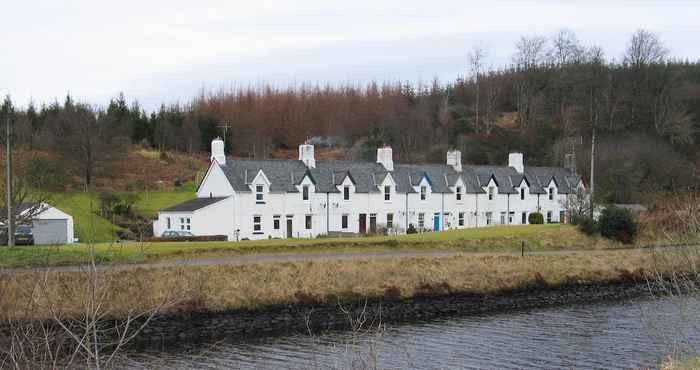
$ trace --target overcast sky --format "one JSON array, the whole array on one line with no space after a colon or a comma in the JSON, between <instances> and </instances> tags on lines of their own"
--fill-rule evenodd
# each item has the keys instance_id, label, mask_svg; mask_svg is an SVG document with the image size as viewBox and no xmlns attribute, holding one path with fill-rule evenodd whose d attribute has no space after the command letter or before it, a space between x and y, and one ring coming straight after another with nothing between
<instances>
[{"instance_id":1,"label":"overcast sky","mask_svg":"<svg viewBox=\"0 0 700 370\"><path fill-rule=\"evenodd\" d=\"M519 36L551 35L563 27L574 31L585 45L596 44L603 47L607 56L619 59L632 32L641 27L657 32L675 57L700 59L700 1L593 1L506 1L370 0L254 1L131 0L109 1L79 0L31 1L0 0L0 46L0 94L10 94L17 105L24 106L32 99L38 104L63 99L68 92L81 101L102 105L121 91L130 99L137 99L150 111L162 103L185 102L203 88L211 90L229 86L268 83L284 86L294 83L361 83L372 80L430 81L435 77L446 82L466 72L466 53L477 43L487 50L489 64L499 67L509 62Z\"/></svg>"}]
</instances>

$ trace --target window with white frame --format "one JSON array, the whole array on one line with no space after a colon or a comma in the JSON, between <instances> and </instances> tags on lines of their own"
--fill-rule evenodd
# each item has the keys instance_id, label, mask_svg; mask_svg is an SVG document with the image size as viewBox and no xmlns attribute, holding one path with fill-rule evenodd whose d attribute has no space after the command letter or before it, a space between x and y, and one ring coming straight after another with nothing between
<instances>
[{"instance_id":1,"label":"window with white frame","mask_svg":"<svg viewBox=\"0 0 700 370\"><path fill-rule=\"evenodd\" d=\"M500 215L500 224L505 224L506 216L506 212L501 212Z\"/></svg>"},{"instance_id":2,"label":"window with white frame","mask_svg":"<svg viewBox=\"0 0 700 370\"><path fill-rule=\"evenodd\" d=\"M460 227L464 226L464 219L465 213L463 212L459 212L458 215L458 224Z\"/></svg>"},{"instance_id":3,"label":"window with white frame","mask_svg":"<svg viewBox=\"0 0 700 370\"><path fill-rule=\"evenodd\" d=\"M547 223L552 223L552 211L547 211Z\"/></svg>"},{"instance_id":4,"label":"window with white frame","mask_svg":"<svg viewBox=\"0 0 700 370\"><path fill-rule=\"evenodd\" d=\"M274 215L273 218L273 229L275 230L279 230L280 228L280 220L281 216L279 215Z\"/></svg>"},{"instance_id":5,"label":"window with white frame","mask_svg":"<svg viewBox=\"0 0 700 370\"><path fill-rule=\"evenodd\" d=\"M255 189L256 193L256 202L257 204L261 204L264 203L264 186L262 185L256 185Z\"/></svg>"},{"instance_id":6,"label":"window with white frame","mask_svg":"<svg viewBox=\"0 0 700 370\"><path fill-rule=\"evenodd\" d=\"M418 225L419 229L423 229L425 226L425 213L419 213L418 216Z\"/></svg>"},{"instance_id":7,"label":"window with white frame","mask_svg":"<svg viewBox=\"0 0 700 370\"><path fill-rule=\"evenodd\" d=\"M508 218L508 224L512 224L513 223L514 213L516 212L511 211L510 213L509 211Z\"/></svg>"},{"instance_id":8,"label":"window with white frame","mask_svg":"<svg viewBox=\"0 0 700 370\"><path fill-rule=\"evenodd\" d=\"M525 188L521 188L520 191L520 199L523 200L525 199Z\"/></svg>"},{"instance_id":9,"label":"window with white frame","mask_svg":"<svg viewBox=\"0 0 700 370\"><path fill-rule=\"evenodd\" d=\"M427 197L427 187L425 186L421 186L420 189L420 199L423 201L425 201Z\"/></svg>"},{"instance_id":10,"label":"window with white frame","mask_svg":"<svg viewBox=\"0 0 700 370\"><path fill-rule=\"evenodd\" d=\"M390 201L391 199L391 186L387 185L385 186L384 187L384 200L386 201Z\"/></svg>"},{"instance_id":11,"label":"window with white frame","mask_svg":"<svg viewBox=\"0 0 700 370\"><path fill-rule=\"evenodd\" d=\"M191 220L189 217L185 218L186 217L181 217L180 220L180 230L187 230L187 231L191 230Z\"/></svg>"},{"instance_id":12,"label":"window with white frame","mask_svg":"<svg viewBox=\"0 0 700 370\"><path fill-rule=\"evenodd\" d=\"M306 215L305 218L305 228L308 230L312 229L312 215Z\"/></svg>"},{"instance_id":13,"label":"window with white frame","mask_svg":"<svg viewBox=\"0 0 700 370\"><path fill-rule=\"evenodd\" d=\"M343 191L343 199L347 201L348 200L350 199L350 187L348 186L344 186Z\"/></svg>"},{"instance_id":14,"label":"window with white frame","mask_svg":"<svg viewBox=\"0 0 700 370\"><path fill-rule=\"evenodd\" d=\"M550 187L549 190L549 200L553 200L554 198L554 193L555 189L552 187Z\"/></svg>"},{"instance_id":15,"label":"window with white frame","mask_svg":"<svg viewBox=\"0 0 700 370\"><path fill-rule=\"evenodd\" d=\"M491 185L488 189L488 198L489 200L493 200L494 198L495 188L492 186Z\"/></svg>"},{"instance_id":16,"label":"window with white frame","mask_svg":"<svg viewBox=\"0 0 700 370\"><path fill-rule=\"evenodd\" d=\"M170 229L171 227L171 218L169 217L166 218L167 225L167 229Z\"/></svg>"},{"instance_id":17,"label":"window with white frame","mask_svg":"<svg viewBox=\"0 0 700 370\"><path fill-rule=\"evenodd\" d=\"M343 214L341 220L341 225L342 229L347 229L348 227L348 220L349 216L347 214Z\"/></svg>"},{"instance_id":18,"label":"window with white frame","mask_svg":"<svg viewBox=\"0 0 700 370\"><path fill-rule=\"evenodd\" d=\"M309 187L308 185L304 185L302 188L302 199L306 201L307 200L309 200Z\"/></svg>"},{"instance_id":19,"label":"window with white frame","mask_svg":"<svg viewBox=\"0 0 700 370\"><path fill-rule=\"evenodd\" d=\"M522 212L521 215L521 224L527 224L527 212Z\"/></svg>"},{"instance_id":20,"label":"window with white frame","mask_svg":"<svg viewBox=\"0 0 700 370\"><path fill-rule=\"evenodd\" d=\"M258 234L262 233L262 216L258 215L254 215L253 218L253 232L254 234Z\"/></svg>"},{"instance_id":21,"label":"window with white frame","mask_svg":"<svg viewBox=\"0 0 700 370\"><path fill-rule=\"evenodd\" d=\"M485 213L486 223L487 225L491 225L492 223L492 212L487 212Z\"/></svg>"},{"instance_id":22,"label":"window with white frame","mask_svg":"<svg viewBox=\"0 0 700 370\"><path fill-rule=\"evenodd\" d=\"M462 188L461 186L457 186L456 189L456 199L457 201L461 201L462 199Z\"/></svg>"},{"instance_id":23,"label":"window with white frame","mask_svg":"<svg viewBox=\"0 0 700 370\"><path fill-rule=\"evenodd\" d=\"M388 229L394 228L393 227L393 213L387 213L386 218L386 225Z\"/></svg>"}]
</instances>

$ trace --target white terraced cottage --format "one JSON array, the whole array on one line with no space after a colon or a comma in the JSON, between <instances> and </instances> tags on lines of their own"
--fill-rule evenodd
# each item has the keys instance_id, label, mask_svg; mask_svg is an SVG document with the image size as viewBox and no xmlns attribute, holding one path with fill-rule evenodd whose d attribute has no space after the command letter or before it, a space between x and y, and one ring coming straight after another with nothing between
<instances>
[{"instance_id":1,"label":"white terraced cottage","mask_svg":"<svg viewBox=\"0 0 700 370\"><path fill-rule=\"evenodd\" d=\"M410 225L421 231L433 231L504 224L527 224L530 212L542 212L546 222L566 222L566 199L584 184L570 169L559 167L525 167L522 153L509 153L508 166L482 166L462 165L460 151L448 151L446 164L394 164L391 147L378 148L376 162L333 161L315 160L313 145L305 144L299 146L299 160L246 160L225 158L223 141L218 138L212 141L211 165L197 191L197 198L160 211L154 223L154 235L159 236L167 230L189 231L195 235L226 235L229 240L304 237L343 233L373 233L385 228L389 233L405 233Z\"/></svg>"}]
</instances>

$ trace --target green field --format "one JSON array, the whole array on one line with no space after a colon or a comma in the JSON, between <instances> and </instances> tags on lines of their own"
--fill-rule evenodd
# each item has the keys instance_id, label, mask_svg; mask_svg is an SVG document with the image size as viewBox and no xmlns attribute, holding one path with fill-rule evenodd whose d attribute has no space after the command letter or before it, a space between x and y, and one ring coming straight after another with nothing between
<instances>
[{"instance_id":1,"label":"green field","mask_svg":"<svg viewBox=\"0 0 700 370\"><path fill-rule=\"evenodd\" d=\"M75 193L54 193L50 195L50 203L65 212L73 216L76 237L83 242L94 240L98 242L112 241L116 239L115 233L121 229L108 220L94 213L99 207L98 193L73 192ZM179 191L177 192L137 192L138 200L135 204L136 211L147 217L155 217L159 209L174 205L195 197L194 191Z\"/></svg>"},{"instance_id":2,"label":"green field","mask_svg":"<svg viewBox=\"0 0 700 370\"><path fill-rule=\"evenodd\" d=\"M94 244L96 259L101 263L139 263L175 259L261 253L355 252L397 250L450 250L470 252L519 252L522 240L527 240L528 250L597 249L614 247L618 245L606 240L581 234L574 226L553 224L549 225L504 226L468 229L395 236L344 238L288 239L276 239L257 241L223 242L101 243ZM79 264L87 260L90 255L90 246L86 244L60 246L40 246L5 248L0 249L0 267L53 266Z\"/></svg>"}]
</instances>

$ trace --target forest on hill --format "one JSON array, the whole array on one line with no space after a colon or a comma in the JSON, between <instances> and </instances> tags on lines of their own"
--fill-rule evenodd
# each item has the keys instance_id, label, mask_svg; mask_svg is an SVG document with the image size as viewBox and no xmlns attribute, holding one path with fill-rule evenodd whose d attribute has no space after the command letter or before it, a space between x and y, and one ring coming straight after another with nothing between
<instances>
[{"instance_id":1,"label":"forest on hill","mask_svg":"<svg viewBox=\"0 0 700 370\"><path fill-rule=\"evenodd\" d=\"M346 159L374 160L377 146L391 144L397 162L444 162L448 148L461 149L464 164L505 164L508 151L523 151L527 165L563 165L566 155L575 153L576 170L589 183L591 139L596 134L596 193L600 200L614 202L643 202L648 193L679 191L698 188L700 161L700 62L674 59L657 35L641 30L632 35L623 57L608 57L600 47L583 45L573 32L563 30L550 37L522 37L515 46L511 65L496 70L485 63L487 50L473 47L465 60L465 77L445 83L436 80L427 84L395 82L331 85L302 84L283 88L270 85L202 91L186 104L165 105L150 114L121 94L104 107L78 102L73 96L52 104L15 109L9 97L5 99L1 114L12 119L16 150L47 154L20 166L30 179L40 173L55 173L55 178L73 179L64 183L33 182L33 186L67 189L95 189L98 180L119 177L113 166L136 147L201 156L209 151L209 142L226 131L227 152L236 157L275 158L287 155L309 137L320 146L343 153Z\"/></svg>"}]
</instances>

